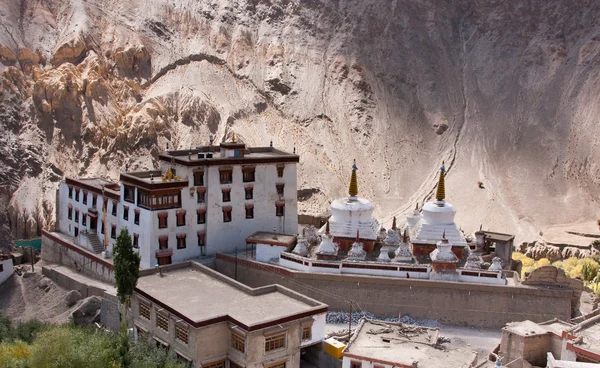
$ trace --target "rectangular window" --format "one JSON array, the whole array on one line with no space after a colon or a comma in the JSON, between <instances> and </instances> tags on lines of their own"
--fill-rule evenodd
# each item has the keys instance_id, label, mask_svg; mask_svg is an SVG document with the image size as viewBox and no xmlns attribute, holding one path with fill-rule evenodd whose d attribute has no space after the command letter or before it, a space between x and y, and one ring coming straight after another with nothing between
<instances>
[{"instance_id":1,"label":"rectangular window","mask_svg":"<svg viewBox=\"0 0 600 368\"><path fill-rule=\"evenodd\" d=\"M206 238L206 233L204 232L200 232L197 234L198 238L198 246L203 247L205 246Z\"/></svg>"},{"instance_id":2,"label":"rectangular window","mask_svg":"<svg viewBox=\"0 0 600 368\"><path fill-rule=\"evenodd\" d=\"M77 223L79 222L79 210L75 209L75 213L74 222Z\"/></svg>"},{"instance_id":3,"label":"rectangular window","mask_svg":"<svg viewBox=\"0 0 600 368\"><path fill-rule=\"evenodd\" d=\"M139 234L137 233L133 233L133 248L139 248Z\"/></svg>"},{"instance_id":4,"label":"rectangular window","mask_svg":"<svg viewBox=\"0 0 600 368\"><path fill-rule=\"evenodd\" d=\"M144 340L148 339L148 331L138 326L136 326L137 336L138 336L138 340Z\"/></svg>"},{"instance_id":5,"label":"rectangular window","mask_svg":"<svg viewBox=\"0 0 600 368\"><path fill-rule=\"evenodd\" d=\"M362 367L362 363L359 361L351 361L350 367L353 368L360 368Z\"/></svg>"},{"instance_id":6,"label":"rectangular window","mask_svg":"<svg viewBox=\"0 0 600 368\"><path fill-rule=\"evenodd\" d=\"M88 192L86 191L82 191L82 202L83 204L87 204L87 202Z\"/></svg>"},{"instance_id":7,"label":"rectangular window","mask_svg":"<svg viewBox=\"0 0 600 368\"><path fill-rule=\"evenodd\" d=\"M282 183L277 183L276 185L276 189L277 193L279 196L283 196L284 194L284 184Z\"/></svg>"},{"instance_id":8,"label":"rectangular window","mask_svg":"<svg viewBox=\"0 0 600 368\"><path fill-rule=\"evenodd\" d=\"M239 333L232 331L231 336L231 347L243 353L245 352L245 336Z\"/></svg>"},{"instance_id":9,"label":"rectangular window","mask_svg":"<svg viewBox=\"0 0 600 368\"><path fill-rule=\"evenodd\" d=\"M72 207L68 207L68 219L71 220L72 220L72 215L73 209Z\"/></svg>"},{"instance_id":10,"label":"rectangular window","mask_svg":"<svg viewBox=\"0 0 600 368\"><path fill-rule=\"evenodd\" d=\"M254 206L250 204L245 205L246 219L253 219L254 217L254 212L253 208Z\"/></svg>"},{"instance_id":11,"label":"rectangular window","mask_svg":"<svg viewBox=\"0 0 600 368\"><path fill-rule=\"evenodd\" d=\"M225 202L230 202L231 200L231 190L230 188L226 188L222 190L222 201Z\"/></svg>"},{"instance_id":12,"label":"rectangular window","mask_svg":"<svg viewBox=\"0 0 600 368\"><path fill-rule=\"evenodd\" d=\"M78 203L79 199L79 194L80 190L79 189L75 189L75 201L77 201Z\"/></svg>"},{"instance_id":13,"label":"rectangular window","mask_svg":"<svg viewBox=\"0 0 600 368\"><path fill-rule=\"evenodd\" d=\"M114 201L112 203L112 214L113 216L117 216L117 203L118 202Z\"/></svg>"},{"instance_id":14,"label":"rectangular window","mask_svg":"<svg viewBox=\"0 0 600 368\"><path fill-rule=\"evenodd\" d=\"M81 224L84 226L88 225L87 224L87 215L83 213L81 217Z\"/></svg>"},{"instance_id":15,"label":"rectangular window","mask_svg":"<svg viewBox=\"0 0 600 368\"><path fill-rule=\"evenodd\" d=\"M232 183L232 169L228 168L230 169L221 169L219 170L220 174L220 183L223 184L228 184Z\"/></svg>"},{"instance_id":16,"label":"rectangular window","mask_svg":"<svg viewBox=\"0 0 600 368\"><path fill-rule=\"evenodd\" d=\"M309 340L312 338L311 333L311 326L307 326L302 328L302 335L301 337L302 341Z\"/></svg>"},{"instance_id":17,"label":"rectangular window","mask_svg":"<svg viewBox=\"0 0 600 368\"><path fill-rule=\"evenodd\" d=\"M214 362L203 364L202 363L202 368L225 368L225 360L222 361Z\"/></svg>"},{"instance_id":18,"label":"rectangular window","mask_svg":"<svg viewBox=\"0 0 600 368\"><path fill-rule=\"evenodd\" d=\"M251 186L246 186L245 189L245 199L248 200L252 200L253 198L253 187Z\"/></svg>"},{"instance_id":19,"label":"rectangular window","mask_svg":"<svg viewBox=\"0 0 600 368\"><path fill-rule=\"evenodd\" d=\"M181 322L177 322L176 324L175 322L175 338L181 342L185 344L188 344L188 336L189 326L186 324Z\"/></svg>"},{"instance_id":20,"label":"rectangular window","mask_svg":"<svg viewBox=\"0 0 600 368\"><path fill-rule=\"evenodd\" d=\"M126 221L128 221L129 217L129 207L127 206L123 206L123 219Z\"/></svg>"},{"instance_id":21,"label":"rectangular window","mask_svg":"<svg viewBox=\"0 0 600 368\"><path fill-rule=\"evenodd\" d=\"M255 167L244 167L243 169L242 167L243 175L243 182L254 182L255 180Z\"/></svg>"},{"instance_id":22,"label":"rectangular window","mask_svg":"<svg viewBox=\"0 0 600 368\"><path fill-rule=\"evenodd\" d=\"M279 333L267 336L265 336L265 352L268 352L276 350L285 348L286 346L286 332L282 332L284 333Z\"/></svg>"},{"instance_id":23,"label":"rectangular window","mask_svg":"<svg viewBox=\"0 0 600 368\"><path fill-rule=\"evenodd\" d=\"M283 174L285 166L283 165L278 165L277 168L277 176L279 177L283 177Z\"/></svg>"},{"instance_id":24,"label":"rectangular window","mask_svg":"<svg viewBox=\"0 0 600 368\"><path fill-rule=\"evenodd\" d=\"M177 237L177 249L185 249L186 247L186 235L184 234L178 234Z\"/></svg>"},{"instance_id":25,"label":"rectangular window","mask_svg":"<svg viewBox=\"0 0 600 368\"><path fill-rule=\"evenodd\" d=\"M161 329L167 332L169 331L169 318L168 314L160 312L156 312L156 326Z\"/></svg>"},{"instance_id":26,"label":"rectangular window","mask_svg":"<svg viewBox=\"0 0 600 368\"><path fill-rule=\"evenodd\" d=\"M139 316L147 320L150 320L150 311L151 305L141 300L139 300Z\"/></svg>"},{"instance_id":27,"label":"rectangular window","mask_svg":"<svg viewBox=\"0 0 600 368\"><path fill-rule=\"evenodd\" d=\"M186 222L185 219L186 211L179 211L176 213L177 219L177 226L185 226Z\"/></svg>"},{"instance_id":28,"label":"rectangular window","mask_svg":"<svg viewBox=\"0 0 600 368\"><path fill-rule=\"evenodd\" d=\"M97 196L98 195L94 194L92 196L92 207L96 208L97 204Z\"/></svg>"},{"instance_id":29,"label":"rectangular window","mask_svg":"<svg viewBox=\"0 0 600 368\"><path fill-rule=\"evenodd\" d=\"M206 188L197 188L197 203L204 203L206 199Z\"/></svg>"},{"instance_id":30,"label":"rectangular window","mask_svg":"<svg viewBox=\"0 0 600 368\"><path fill-rule=\"evenodd\" d=\"M114 225L111 225L111 237L112 239L116 239L116 225L112 224Z\"/></svg>"},{"instance_id":31,"label":"rectangular window","mask_svg":"<svg viewBox=\"0 0 600 368\"><path fill-rule=\"evenodd\" d=\"M104 223L105 222L101 221L101 229L100 231L103 235L104 233Z\"/></svg>"},{"instance_id":32,"label":"rectangular window","mask_svg":"<svg viewBox=\"0 0 600 368\"><path fill-rule=\"evenodd\" d=\"M131 203L135 203L135 187L124 185L124 200Z\"/></svg>"},{"instance_id":33,"label":"rectangular window","mask_svg":"<svg viewBox=\"0 0 600 368\"><path fill-rule=\"evenodd\" d=\"M134 209L134 224L139 225L140 219L140 210L138 209Z\"/></svg>"},{"instance_id":34,"label":"rectangular window","mask_svg":"<svg viewBox=\"0 0 600 368\"><path fill-rule=\"evenodd\" d=\"M197 224L205 224L206 222L206 211L203 209L198 209L197 212Z\"/></svg>"},{"instance_id":35,"label":"rectangular window","mask_svg":"<svg viewBox=\"0 0 600 368\"><path fill-rule=\"evenodd\" d=\"M223 207L223 222L231 222L232 220L232 213L231 215L232 208L230 207Z\"/></svg>"},{"instance_id":36,"label":"rectangular window","mask_svg":"<svg viewBox=\"0 0 600 368\"><path fill-rule=\"evenodd\" d=\"M70 186L68 188L68 198L71 199L73 198L73 188L74 187Z\"/></svg>"},{"instance_id":37,"label":"rectangular window","mask_svg":"<svg viewBox=\"0 0 600 368\"><path fill-rule=\"evenodd\" d=\"M167 221L168 217L168 213L166 212L162 212L157 214L158 215L159 223L158 225L159 229L167 228L168 227L168 223Z\"/></svg>"},{"instance_id":38,"label":"rectangular window","mask_svg":"<svg viewBox=\"0 0 600 368\"><path fill-rule=\"evenodd\" d=\"M272 365L266 366L266 368L286 368L286 362L279 362L281 363L276 363Z\"/></svg>"},{"instance_id":39,"label":"rectangular window","mask_svg":"<svg viewBox=\"0 0 600 368\"><path fill-rule=\"evenodd\" d=\"M5 271L3 269L3 264L0 264L0 272L1 272Z\"/></svg>"},{"instance_id":40,"label":"rectangular window","mask_svg":"<svg viewBox=\"0 0 600 368\"><path fill-rule=\"evenodd\" d=\"M193 171L194 181L194 186L204 186L204 172L202 171L195 171L194 173Z\"/></svg>"},{"instance_id":41,"label":"rectangular window","mask_svg":"<svg viewBox=\"0 0 600 368\"><path fill-rule=\"evenodd\" d=\"M276 205L276 216L278 216L279 217L284 216L285 208L285 204L280 202L277 202Z\"/></svg>"},{"instance_id":42,"label":"rectangular window","mask_svg":"<svg viewBox=\"0 0 600 368\"><path fill-rule=\"evenodd\" d=\"M168 236L160 236L159 239L159 249L168 249Z\"/></svg>"}]
</instances>

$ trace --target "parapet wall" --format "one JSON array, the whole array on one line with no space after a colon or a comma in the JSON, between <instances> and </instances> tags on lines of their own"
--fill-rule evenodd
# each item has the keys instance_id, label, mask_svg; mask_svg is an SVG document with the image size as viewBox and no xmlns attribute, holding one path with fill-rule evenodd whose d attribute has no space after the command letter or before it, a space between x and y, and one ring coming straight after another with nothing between
<instances>
[{"instance_id":1,"label":"parapet wall","mask_svg":"<svg viewBox=\"0 0 600 368\"><path fill-rule=\"evenodd\" d=\"M424 319L434 319L448 324L495 328L503 327L507 322L529 320L540 322L556 318L569 321L571 314L571 298L573 291L567 288L561 289L554 289L523 286L506 286L410 279L404 279L376 276L344 275L294 271L281 267L239 258L237 262L237 280L253 287L275 284L279 284L327 304L334 310L348 310L351 300L355 309L365 310L377 315L394 316L407 314L415 318ZM236 273L236 262L234 257L218 253L215 263L215 270L233 278Z\"/></svg>"},{"instance_id":2,"label":"parapet wall","mask_svg":"<svg viewBox=\"0 0 600 368\"><path fill-rule=\"evenodd\" d=\"M92 278L114 285L115 283L113 269L113 265L109 262L86 250L62 238L60 234L49 232L42 229L42 247L41 258L45 261L65 266Z\"/></svg>"}]
</instances>

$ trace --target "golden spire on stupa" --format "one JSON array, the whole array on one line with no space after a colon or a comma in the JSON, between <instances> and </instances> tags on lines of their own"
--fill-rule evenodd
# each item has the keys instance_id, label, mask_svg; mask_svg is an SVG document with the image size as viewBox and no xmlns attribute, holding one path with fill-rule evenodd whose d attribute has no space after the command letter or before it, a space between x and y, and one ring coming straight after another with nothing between
<instances>
[{"instance_id":1,"label":"golden spire on stupa","mask_svg":"<svg viewBox=\"0 0 600 368\"><path fill-rule=\"evenodd\" d=\"M236 143L237 139L235 131L233 131L232 134L231 142L234 143Z\"/></svg>"},{"instance_id":2,"label":"golden spire on stupa","mask_svg":"<svg viewBox=\"0 0 600 368\"><path fill-rule=\"evenodd\" d=\"M442 162L442 166L440 169L440 174L435 197L437 201L444 201L445 199L445 169L444 162Z\"/></svg>"},{"instance_id":3,"label":"golden spire on stupa","mask_svg":"<svg viewBox=\"0 0 600 368\"><path fill-rule=\"evenodd\" d=\"M356 165L356 159L354 159L354 162L352 168L352 172L349 189L348 193L351 199L356 199L356 198L358 194L358 185L357 176L356 172L358 169Z\"/></svg>"}]
</instances>

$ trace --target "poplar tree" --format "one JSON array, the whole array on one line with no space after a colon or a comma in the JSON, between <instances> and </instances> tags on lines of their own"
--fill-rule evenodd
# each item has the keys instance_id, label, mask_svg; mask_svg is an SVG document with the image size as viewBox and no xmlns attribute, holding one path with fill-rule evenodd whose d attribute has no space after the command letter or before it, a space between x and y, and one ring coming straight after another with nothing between
<instances>
[{"instance_id":1,"label":"poplar tree","mask_svg":"<svg viewBox=\"0 0 600 368\"><path fill-rule=\"evenodd\" d=\"M122 360L122 365L127 366L127 354L129 350L128 317L128 313L131 303L131 297L136 287L139 276L140 257L133 249L132 240L127 228L122 228L117 238L113 251L114 276L116 281L117 291L117 295L120 303L121 321L121 342L119 345L119 354Z\"/></svg>"}]
</instances>

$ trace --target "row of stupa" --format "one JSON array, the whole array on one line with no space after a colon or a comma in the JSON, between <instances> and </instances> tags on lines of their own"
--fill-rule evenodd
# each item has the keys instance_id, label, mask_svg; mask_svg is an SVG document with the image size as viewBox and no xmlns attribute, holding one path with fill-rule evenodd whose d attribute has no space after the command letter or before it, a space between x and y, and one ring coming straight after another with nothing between
<instances>
[{"instance_id":1,"label":"row of stupa","mask_svg":"<svg viewBox=\"0 0 600 368\"><path fill-rule=\"evenodd\" d=\"M331 216L325 225L319 230L321 241L316 252L317 259L337 259L339 250L347 252L347 260L365 260L368 255L372 254L376 243L382 245L377 261L388 262L392 259L398 262L411 262L413 257L428 256L434 264L438 259L447 263L456 263L466 257L467 241L454 222L456 208L445 200L445 179L446 171L443 163L440 170L435 199L424 204L421 210L415 209L414 213L408 217L402 233L396 226L396 219L393 220L392 228L386 232L372 214L375 207L369 200L358 196L358 186L356 161L354 161L348 194L348 197L335 199L331 204ZM294 253L301 254L306 246L301 235Z\"/></svg>"}]
</instances>

